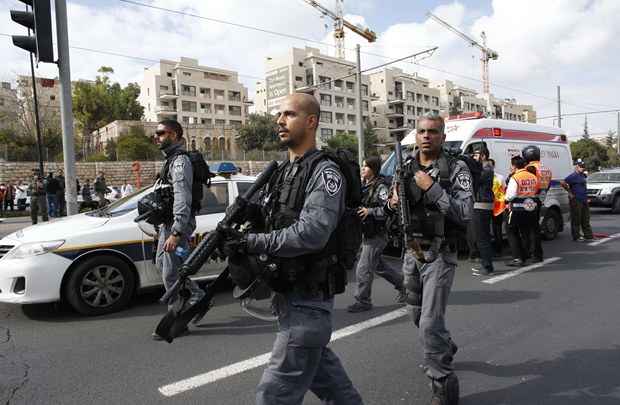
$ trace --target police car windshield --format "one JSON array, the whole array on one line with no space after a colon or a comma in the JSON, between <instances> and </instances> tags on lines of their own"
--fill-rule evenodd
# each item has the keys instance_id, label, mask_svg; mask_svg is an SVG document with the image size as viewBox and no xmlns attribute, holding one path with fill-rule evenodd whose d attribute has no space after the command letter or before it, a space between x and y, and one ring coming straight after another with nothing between
<instances>
[{"instance_id":1,"label":"police car windshield","mask_svg":"<svg viewBox=\"0 0 620 405\"><path fill-rule=\"evenodd\" d=\"M108 205L101 210L94 211L88 214L95 216L100 215L113 217L123 215L137 208L137 203L144 195L150 191L152 187L148 186L139 190Z\"/></svg>"}]
</instances>

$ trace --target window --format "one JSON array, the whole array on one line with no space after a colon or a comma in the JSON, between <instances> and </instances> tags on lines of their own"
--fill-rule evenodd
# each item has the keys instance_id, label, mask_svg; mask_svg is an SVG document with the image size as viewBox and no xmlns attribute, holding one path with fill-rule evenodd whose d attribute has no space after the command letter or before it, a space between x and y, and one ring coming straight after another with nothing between
<instances>
[{"instance_id":1,"label":"window","mask_svg":"<svg viewBox=\"0 0 620 405\"><path fill-rule=\"evenodd\" d=\"M303 62L298 62L299 67L303 67Z\"/></svg>"},{"instance_id":2,"label":"window","mask_svg":"<svg viewBox=\"0 0 620 405\"><path fill-rule=\"evenodd\" d=\"M340 79L334 81L334 89L337 91L343 91L343 81Z\"/></svg>"},{"instance_id":3,"label":"window","mask_svg":"<svg viewBox=\"0 0 620 405\"><path fill-rule=\"evenodd\" d=\"M320 88L327 89L331 89L331 78L324 76L319 76L319 83L325 83L321 85Z\"/></svg>"},{"instance_id":4,"label":"window","mask_svg":"<svg viewBox=\"0 0 620 405\"><path fill-rule=\"evenodd\" d=\"M352 110L355 109L355 99L351 98L347 98L347 108Z\"/></svg>"},{"instance_id":5,"label":"window","mask_svg":"<svg viewBox=\"0 0 620 405\"><path fill-rule=\"evenodd\" d=\"M166 73L167 77L172 77L172 73L170 72L168 72Z\"/></svg>"},{"instance_id":6,"label":"window","mask_svg":"<svg viewBox=\"0 0 620 405\"><path fill-rule=\"evenodd\" d=\"M368 96L368 85L364 84L362 84L362 95L364 96Z\"/></svg>"},{"instance_id":7,"label":"window","mask_svg":"<svg viewBox=\"0 0 620 405\"><path fill-rule=\"evenodd\" d=\"M303 77L299 76L296 76L295 79L297 81L303 82Z\"/></svg>"},{"instance_id":8,"label":"window","mask_svg":"<svg viewBox=\"0 0 620 405\"><path fill-rule=\"evenodd\" d=\"M354 115L349 115L351 114L347 115L347 125L351 126L356 125L356 116Z\"/></svg>"},{"instance_id":9,"label":"window","mask_svg":"<svg viewBox=\"0 0 620 405\"><path fill-rule=\"evenodd\" d=\"M211 98L211 89L209 88L200 88L200 92L201 96L205 97L206 98Z\"/></svg>"},{"instance_id":10,"label":"window","mask_svg":"<svg viewBox=\"0 0 620 405\"><path fill-rule=\"evenodd\" d=\"M240 102L241 100L241 93L238 91L228 91L228 97L229 101L236 102Z\"/></svg>"},{"instance_id":11,"label":"window","mask_svg":"<svg viewBox=\"0 0 620 405\"><path fill-rule=\"evenodd\" d=\"M332 136L333 134L333 130L329 128L321 128L321 137L322 139L326 139Z\"/></svg>"},{"instance_id":12,"label":"window","mask_svg":"<svg viewBox=\"0 0 620 405\"><path fill-rule=\"evenodd\" d=\"M192 101L182 101L182 111L189 112L196 112L197 110L197 103Z\"/></svg>"},{"instance_id":13,"label":"window","mask_svg":"<svg viewBox=\"0 0 620 405\"><path fill-rule=\"evenodd\" d=\"M335 99L336 107L340 108L344 108L344 99L345 98L336 96Z\"/></svg>"},{"instance_id":14,"label":"window","mask_svg":"<svg viewBox=\"0 0 620 405\"><path fill-rule=\"evenodd\" d=\"M186 116L183 116L182 118L182 122L186 124L189 124L190 122L190 117Z\"/></svg>"},{"instance_id":15,"label":"window","mask_svg":"<svg viewBox=\"0 0 620 405\"><path fill-rule=\"evenodd\" d=\"M150 108L150 103L147 103L148 109L148 111L152 110Z\"/></svg>"},{"instance_id":16,"label":"window","mask_svg":"<svg viewBox=\"0 0 620 405\"><path fill-rule=\"evenodd\" d=\"M241 107L239 106L228 106L228 114L230 115L237 116L241 116L242 114Z\"/></svg>"},{"instance_id":17,"label":"window","mask_svg":"<svg viewBox=\"0 0 620 405\"><path fill-rule=\"evenodd\" d=\"M215 121L215 125L218 126L222 127L226 125L226 120L220 119L216 119Z\"/></svg>"},{"instance_id":18,"label":"window","mask_svg":"<svg viewBox=\"0 0 620 405\"><path fill-rule=\"evenodd\" d=\"M169 90L169 87L166 85L160 85L160 90Z\"/></svg>"},{"instance_id":19,"label":"window","mask_svg":"<svg viewBox=\"0 0 620 405\"><path fill-rule=\"evenodd\" d=\"M362 107L363 111L369 111L369 102L366 100L362 100Z\"/></svg>"},{"instance_id":20,"label":"window","mask_svg":"<svg viewBox=\"0 0 620 405\"><path fill-rule=\"evenodd\" d=\"M346 91L349 92L354 92L354 86L355 84L356 83L347 81L346 84Z\"/></svg>"},{"instance_id":21,"label":"window","mask_svg":"<svg viewBox=\"0 0 620 405\"><path fill-rule=\"evenodd\" d=\"M200 103L200 112L202 113L211 114L212 112L211 108L211 104L205 103Z\"/></svg>"},{"instance_id":22,"label":"window","mask_svg":"<svg viewBox=\"0 0 620 405\"><path fill-rule=\"evenodd\" d=\"M214 92L214 96L216 100L224 100L225 98L225 90L221 90L215 89Z\"/></svg>"},{"instance_id":23,"label":"window","mask_svg":"<svg viewBox=\"0 0 620 405\"><path fill-rule=\"evenodd\" d=\"M332 99L331 95L324 94L320 94L320 104L323 106L331 106L332 104Z\"/></svg>"},{"instance_id":24,"label":"window","mask_svg":"<svg viewBox=\"0 0 620 405\"><path fill-rule=\"evenodd\" d=\"M320 114L320 122L328 123L332 123L332 114L331 112L323 111Z\"/></svg>"},{"instance_id":25,"label":"window","mask_svg":"<svg viewBox=\"0 0 620 405\"><path fill-rule=\"evenodd\" d=\"M425 103L429 103L430 99L431 98L427 95L424 95L424 101Z\"/></svg>"},{"instance_id":26,"label":"window","mask_svg":"<svg viewBox=\"0 0 620 405\"><path fill-rule=\"evenodd\" d=\"M196 86L182 85L181 91L181 95L186 96L196 97Z\"/></svg>"},{"instance_id":27,"label":"window","mask_svg":"<svg viewBox=\"0 0 620 405\"><path fill-rule=\"evenodd\" d=\"M0 106L1 106L5 105L5 101L4 98L0 98Z\"/></svg>"},{"instance_id":28,"label":"window","mask_svg":"<svg viewBox=\"0 0 620 405\"><path fill-rule=\"evenodd\" d=\"M208 118L209 119L202 118L201 120L201 124L206 125L212 125L213 121L212 119Z\"/></svg>"},{"instance_id":29,"label":"window","mask_svg":"<svg viewBox=\"0 0 620 405\"><path fill-rule=\"evenodd\" d=\"M439 98L434 96L430 99L432 99L432 105L437 106L439 105Z\"/></svg>"},{"instance_id":30,"label":"window","mask_svg":"<svg viewBox=\"0 0 620 405\"><path fill-rule=\"evenodd\" d=\"M335 118L337 126L338 125L344 125L345 123L345 115L342 113L336 113Z\"/></svg>"},{"instance_id":31,"label":"window","mask_svg":"<svg viewBox=\"0 0 620 405\"><path fill-rule=\"evenodd\" d=\"M191 73L187 72L183 72L183 75L189 77L191 77Z\"/></svg>"},{"instance_id":32,"label":"window","mask_svg":"<svg viewBox=\"0 0 620 405\"><path fill-rule=\"evenodd\" d=\"M228 191L228 183L215 183L209 188L203 185L203 198L201 204L201 208L198 215L207 215L211 214L224 213L228 205L229 200Z\"/></svg>"},{"instance_id":33,"label":"window","mask_svg":"<svg viewBox=\"0 0 620 405\"><path fill-rule=\"evenodd\" d=\"M50 95L50 100L55 100L56 98L56 96L54 95Z\"/></svg>"},{"instance_id":34,"label":"window","mask_svg":"<svg viewBox=\"0 0 620 405\"><path fill-rule=\"evenodd\" d=\"M242 125L242 121L234 120L230 120L229 123L231 127L239 129Z\"/></svg>"}]
</instances>

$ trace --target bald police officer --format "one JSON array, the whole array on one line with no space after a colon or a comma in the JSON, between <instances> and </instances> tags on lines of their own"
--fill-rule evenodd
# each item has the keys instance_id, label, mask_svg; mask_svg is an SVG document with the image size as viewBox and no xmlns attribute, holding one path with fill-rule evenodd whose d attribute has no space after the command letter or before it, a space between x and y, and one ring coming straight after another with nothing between
<instances>
[{"instance_id":1,"label":"bald police officer","mask_svg":"<svg viewBox=\"0 0 620 405\"><path fill-rule=\"evenodd\" d=\"M183 129L176 120L164 120L159 123L155 133L159 147L166 157L166 161L159 175L160 186L172 187L174 197L172 207L172 222L164 223L159 227L158 243L156 255L156 264L161 271L164 284L166 290L172 287L179 277L178 270L188 253L190 238L196 227L195 212L192 211L192 193L193 171L191 162L184 149ZM201 299L205 292L192 280L190 289L192 293L189 303L192 304ZM156 340L162 340L159 335L153 332L152 337Z\"/></svg>"},{"instance_id":2,"label":"bald police officer","mask_svg":"<svg viewBox=\"0 0 620 405\"><path fill-rule=\"evenodd\" d=\"M428 114L419 121L416 136L417 154L405 163L406 178L408 182L406 192L411 206L412 220L417 228L411 231L423 234L412 235L414 243L406 251L403 269L408 304L411 308L415 322L420 331L420 338L424 352L424 367L426 375L431 379L432 395L431 405L457 405L459 396L458 380L453 370L452 361L457 349L445 324L445 313L457 263L457 238L463 237L467 221L471 218L473 203L471 174L466 164L461 160L447 156L443 151L445 122L441 116ZM386 206L387 212L394 212L399 201L398 194L404 190L396 190Z\"/></svg>"},{"instance_id":3,"label":"bald police officer","mask_svg":"<svg viewBox=\"0 0 620 405\"><path fill-rule=\"evenodd\" d=\"M331 337L335 287L334 283L338 268L335 232L345 210L346 181L338 164L316 149L316 131L319 123L320 109L315 97L305 94L294 94L286 97L280 106L277 121L280 144L288 148L289 160L280 165L264 192L266 197L260 199L267 222L265 231L246 234L232 250L251 255L267 254L279 262L278 276L270 283L277 292L273 300L279 328L268 365L257 388L256 403L260 405L290 405L301 404L308 389L326 404L362 404L362 400L336 355L328 346ZM234 282L236 274L231 270Z\"/></svg>"}]
</instances>

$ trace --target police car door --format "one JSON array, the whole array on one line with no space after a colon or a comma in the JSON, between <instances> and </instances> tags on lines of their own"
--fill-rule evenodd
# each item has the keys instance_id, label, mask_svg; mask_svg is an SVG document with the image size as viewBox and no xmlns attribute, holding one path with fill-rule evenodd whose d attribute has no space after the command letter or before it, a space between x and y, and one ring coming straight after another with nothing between
<instances>
[{"instance_id":1,"label":"police car door","mask_svg":"<svg viewBox=\"0 0 620 405\"><path fill-rule=\"evenodd\" d=\"M196 229L192 237L191 243L192 249L197 244L210 232L214 230L219 222L224 218L226 209L232 201L232 193L233 182L229 180L213 180L209 188L204 186L201 209L196 216ZM197 278L217 276L225 267L227 262L219 260L209 260L200 270L196 275Z\"/></svg>"}]
</instances>

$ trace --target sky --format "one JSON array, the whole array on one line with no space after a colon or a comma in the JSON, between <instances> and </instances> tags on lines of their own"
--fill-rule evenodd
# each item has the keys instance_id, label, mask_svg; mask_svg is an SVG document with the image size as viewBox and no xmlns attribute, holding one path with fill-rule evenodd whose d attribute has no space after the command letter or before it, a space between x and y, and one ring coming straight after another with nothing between
<instances>
[{"instance_id":1,"label":"sky","mask_svg":"<svg viewBox=\"0 0 620 405\"><path fill-rule=\"evenodd\" d=\"M393 65L433 80L447 79L466 87L481 91L480 51L426 16L428 10L477 40L483 30L488 38L488 45L499 53L499 59L490 63L491 92L498 98L514 98L520 103L533 105L540 117L556 115L556 85L562 86L562 113L575 113L620 109L618 68L620 61L620 0L472 0L450 1L425 0L344 0L346 20L369 27L377 33L379 39L371 45L350 31L346 32L347 59L355 60L353 49L358 42L362 47L362 69L433 47L440 47L432 56L414 63L410 60ZM114 67L113 80L124 83L141 81L144 68L151 66L160 58L175 59L184 56L198 59L200 64L238 71L251 97L257 81L264 77L264 58L281 54L291 47L314 46L333 56L332 22L301 0L68 0L70 54L72 79L93 79L101 65ZM9 34L23 34L23 28L10 20L8 9L23 9L23 3L16 0L0 0L0 55L3 62L0 66L0 81L14 81L16 75L30 73L27 52L13 46ZM602 134L616 127L616 114L588 114L589 133ZM562 125L571 137L579 137L583 131L584 115L564 118ZM285 37L215 22L210 18L284 33L298 38ZM57 77L56 65L40 63L36 75L47 77ZM180 11L186 15L141 6L136 3ZM325 7L334 9L334 0L319 0ZM553 118L538 121L546 125L555 125Z\"/></svg>"}]
</instances>

